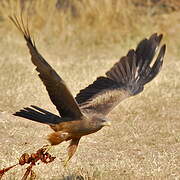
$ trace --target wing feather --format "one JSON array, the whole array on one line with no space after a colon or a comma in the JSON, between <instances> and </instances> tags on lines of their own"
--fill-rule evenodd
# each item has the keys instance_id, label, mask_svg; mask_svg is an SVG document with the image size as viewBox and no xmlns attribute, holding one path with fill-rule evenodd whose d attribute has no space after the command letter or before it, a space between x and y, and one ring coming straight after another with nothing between
<instances>
[{"instance_id":1,"label":"wing feather","mask_svg":"<svg viewBox=\"0 0 180 180\"><path fill-rule=\"evenodd\" d=\"M15 16L14 17L10 17L11 20L22 34L23 34L30 52L31 56L32 63L36 66L36 70L39 72L39 76L43 83L45 85L51 100L56 107L62 117L69 117L78 118L82 116L82 114L78 105L65 83L61 78L56 72L46 61L40 54L37 49L35 45L35 43L32 39L28 28L28 25L25 27L22 16L20 20Z\"/></svg>"},{"instance_id":2,"label":"wing feather","mask_svg":"<svg viewBox=\"0 0 180 180\"><path fill-rule=\"evenodd\" d=\"M149 39L145 39L140 42L135 50L129 50L126 56L122 57L107 73L106 71L106 77L100 77L90 85L84 89L79 92L76 97L76 100L84 111L92 111L96 113L100 113L104 115L108 114L115 106L119 104L122 100L127 98L127 97L135 95L143 91L144 85L152 80L157 75L160 70L163 63L164 54L165 54L166 47L164 44L160 49L160 51L152 67L151 64L158 49L160 43L163 36L156 33L151 35Z\"/></svg>"}]
</instances>

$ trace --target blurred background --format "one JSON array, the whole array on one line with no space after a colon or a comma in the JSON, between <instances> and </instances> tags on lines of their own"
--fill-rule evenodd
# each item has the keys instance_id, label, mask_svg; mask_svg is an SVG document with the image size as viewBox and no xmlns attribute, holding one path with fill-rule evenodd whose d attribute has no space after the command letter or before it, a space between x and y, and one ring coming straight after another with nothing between
<instances>
[{"instance_id":1,"label":"blurred background","mask_svg":"<svg viewBox=\"0 0 180 180\"><path fill-rule=\"evenodd\" d=\"M29 53L24 40L22 36L8 18L9 14L20 16L22 11L25 24L27 23L33 38L39 51L61 76L66 82L74 96L81 89L94 81L98 76L103 75L106 71L132 48L135 48L138 42L156 32L164 34L163 43L168 44L163 67L157 78L146 86L144 92L137 96L122 102L120 106L108 116L114 121L112 127L103 130L82 139L78 151L71 161L68 169L63 169L61 159L65 159L67 143L56 147L52 152L57 158L53 163L47 166L38 165L35 170L39 179L61 179L65 180L78 179L114 179L162 179L180 179L180 125L179 121L180 111L180 0L174 0L59 0L0 0L0 140L0 169L16 163L19 156L25 152L29 153L34 152L43 145L47 144L46 135L52 131L47 126L12 116L13 112L33 104L58 114L50 99L31 62ZM21 166L18 170L13 170L5 177L8 179L21 178L23 173Z\"/></svg>"},{"instance_id":2,"label":"blurred background","mask_svg":"<svg viewBox=\"0 0 180 180\"><path fill-rule=\"evenodd\" d=\"M53 0L49 1L45 0L0 0L0 51L1 55L0 60L1 71L0 82L2 83L0 91L0 98L4 100L0 104L0 108L8 109L13 106L19 107L19 102L15 103L10 102L9 98L13 93L14 87L19 87L19 82L23 87L22 81L28 81L29 72L23 70L24 66L29 67L26 60L21 59L26 55L28 58L28 53L23 39L7 17L10 15L19 15L23 13L24 20L29 24L30 31L42 53L46 57L55 62L63 63L65 58L69 63L64 66L70 66L75 64L84 62L88 66L89 59L93 59L96 63L96 57L100 58L114 58L118 59L125 54L129 48L134 48L139 40L149 36L153 33L163 33L165 41L168 45L166 62L173 59L179 61L180 53L180 1L176 0L145 0L143 1L135 0ZM5 87L11 92L4 92ZM77 92L76 86L72 88ZM31 63L29 68L32 68ZM24 90L26 93L26 86ZM14 78L8 78L12 76Z\"/></svg>"},{"instance_id":3,"label":"blurred background","mask_svg":"<svg viewBox=\"0 0 180 180\"><path fill-rule=\"evenodd\" d=\"M146 0L142 1L136 0L98 0L100 1L92 0L53 0L49 1L43 0L0 0L0 25L2 33L0 34L4 37L14 29L7 19L7 15L18 14L22 11L28 18L29 23L32 27L31 30L41 34L45 43L52 43L56 40L56 44L64 47L64 43L70 46L94 46L103 45L107 46L114 43L123 44L130 40L135 40L139 37L143 37L157 31L163 33L167 39L179 40L175 37L179 34L177 31L179 27L179 20L180 2L177 0Z\"/></svg>"}]
</instances>

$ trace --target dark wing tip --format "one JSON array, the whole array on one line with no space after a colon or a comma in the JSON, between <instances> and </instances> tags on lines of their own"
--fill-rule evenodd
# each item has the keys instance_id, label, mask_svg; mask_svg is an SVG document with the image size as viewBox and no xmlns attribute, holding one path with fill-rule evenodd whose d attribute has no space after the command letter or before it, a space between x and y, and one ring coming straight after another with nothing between
<instances>
[{"instance_id":1,"label":"dark wing tip","mask_svg":"<svg viewBox=\"0 0 180 180\"><path fill-rule=\"evenodd\" d=\"M158 35L157 31L156 33L153 33L150 37L149 39L154 39L159 40L159 42L162 40L163 36L163 34L161 33Z\"/></svg>"},{"instance_id":2,"label":"dark wing tip","mask_svg":"<svg viewBox=\"0 0 180 180\"><path fill-rule=\"evenodd\" d=\"M160 34L159 36L160 42L163 38L163 34Z\"/></svg>"},{"instance_id":3,"label":"dark wing tip","mask_svg":"<svg viewBox=\"0 0 180 180\"><path fill-rule=\"evenodd\" d=\"M143 83L144 84L148 83L149 82L155 78L160 71L162 67L164 59L164 57L166 50L166 45L164 44L161 48L159 52L158 56L155 61L152 67L151 67L149 72L146 76L146 78L144 78Z\"/></svg>"},{"instance_id":4,"label":"dark wing tip","mask_svg":"<svg viewBox=\"0 0 180 180\"><path fill-rule=\"evenodd\" d=\"M16 27L23 35L26 41L28 46L30 45L34 47L34 49L35 47L36 49L35 44L34 40L32 40L29 30L28 23L28 19L26 24L26 26L23 19L23 15L21 14L22 15L18 18L16 15L10 16L8 16L9 18Z\"/></svg>"},{"instance_id":5,"label":"dark wing tip","mask_svg":"<svg viewBox=\"0 0 180 180\"><path fill-rule=\"evenodd\" d=\"M162 48L161 46L161 50L163 55L163 57L166 51L166 44L163 44Z\"/></svg>"},{"instance_id":6,"label":"dark wing tip","mask_svg":"<svg viewBox=\"0 0 180 180\"><path fill-rule=\"evenodd\" d=\"M160 50L156 61L158 61L158 59L159 57L159 61L162 62L163 62L165 53L166 51L166 44L163 44L163 45Z\"/></svg>"},{"instance_id":7,"label":"dark wing tip","mask_svg":"<svg viewBox=\"0 0 180 180\"><path fill-rule=\"evenodd\" d=\"M144 85L153 79L157 75L161 68L166 49L166 45L165 44L162 46L154 63L151 65L154 59L155 55L159 49L160 43L163 37L163 34L154 33L148 38L146 38L140 41L135 49L129 50L126 56L121 57L119 61L113 65L110 70L106 72L106 77L99 77L94 83L90 85L86 88L80 91L80 92L76 97L77 102L80 103L82 108L91 109L102 113L106 111L105 115L106 114L122 100L127 97L135 95L143 91ZM121 99L120 96L124 93ZM122 91L118 94L116 93Z\"/></svg>"},{"instance_id":8,"label":"dark wing tip","mask_svg":"<svg viewBox=\"0 0 180 180\"><path fill-rule=\"evenodd\" d=\"M122 83L125 88L126 86L133 95L138 93L143 90L143 86L154 78L158 74L161 69L163 63L163 59L165 54L166 49L166 45L161 46L160 50L156 59L152 66L151 67L152 60L153 62L154 57L158 50L162 39L163 38L163 34L154 33L148 38L146 38L140 41L137 46L135 50L129 50L129 51L126 56L121 58L118 63L117 63L106 73L107 77L108 77L119 83Z\"/></svg>"},{"instance_id":9,"label":"dark wing tip","mask_svg":"<svg viewBox=\"0 0 180 180\"><path fill-rule=\"evenodd\" d=\"M166 44L163 44L160 50L157 58L156 59L155 63L154 63L155 65L157 61L162 62L164 60L164 56L166 51Z\"/></svg>"}]
</instances>

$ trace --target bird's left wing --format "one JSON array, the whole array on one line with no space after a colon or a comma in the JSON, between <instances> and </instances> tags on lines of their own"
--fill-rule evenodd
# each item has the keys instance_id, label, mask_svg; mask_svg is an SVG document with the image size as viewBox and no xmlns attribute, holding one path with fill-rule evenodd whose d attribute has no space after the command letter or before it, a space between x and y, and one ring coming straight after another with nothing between
<instances>
[{"instance_id":1,"label":"bird's left wing","mask_svg":"<svg viewBox=\"0 0 180 180\"><path fill-rule=\"evenodd\" d=\"M166 47L165 45L162 46L156 59L153 65L151 65L163 35L158 35L155 33L148 39L144 39L140 42L135 50L130 50L127 55L123 57L106 73L106 77L98 77L96 81L95 81L87 87L79 92L76 97L76 100L79 104L83 110L90 111L94 111L95 113L99 113L105 115L109 113L115 106L119 104L122 100L139 93L143 90L145 84L152 80L156 76L160 70L162 65Z\"/></svg>"},{"instance_id":2,"label":"bird's left wing","mask_svg":"<svg viewBox=\"0 0 180 180\"><path fill-rule=\"evenodd\" d=\"M22 16L21 17L20 21L18 20L16 16L12 17L10 16L11 20L24 36L25 39L30 52L31 56L32 63L36 66L36 70L39 72L39 76L45 85L51 100L56 107L62 117L69 117L78 118L82 116L81 110L80 109L76 101L69 90L65 83L62 79L56 72L46 61L40 54L37 49L34 41L32 41L30 33L28 27L28 25L25 27Z\"/></svg>"}]
</instances>

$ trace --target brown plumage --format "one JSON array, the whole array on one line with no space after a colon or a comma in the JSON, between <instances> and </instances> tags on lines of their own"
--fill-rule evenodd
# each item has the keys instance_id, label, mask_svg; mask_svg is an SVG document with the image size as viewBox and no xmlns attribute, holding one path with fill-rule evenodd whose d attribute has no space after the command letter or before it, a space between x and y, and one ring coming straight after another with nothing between
<instances>
[{"instance_id":1,"label":"brown plumage","mask_svg":"<svg viewBox=\"0 0 180 180\"><path fill-rule=\"evenodd\" d=\"M99 77L94 82L84 89L80 91L75 98L72 95L65 83L62 79L40 54L37 49L34 41L32 41L28 27L24 25L23 19L21 16L20 20L15 16L10 18L11 20L21 32L25 39L31 55L31 62L35 65L41 79L47 90L51 100L56 107L60 115L58 116L36 106L32 106L29 108L24 108L13 115L18 116L38 122L48 124L55 132L49 135L48 139L51 145L56 145L62 142L71 140L68 150L68 158L66 162L72 157L76 150L81 137L95 132L99 130L103 127L110 124L106 117L107 114L124 99L137 94L143 91L144 85L152 80L157 75L160 70L162 65L166 47L164 44L161 48L158 55L154 63L152 64L153 59L157 51L161 41L162 35L155 34L151 35L149 39L145 39L140 42L135 50L133 49L128 52L126 56L122 57L106 74L106 76Z\"/></svg>"}]
</instances>

